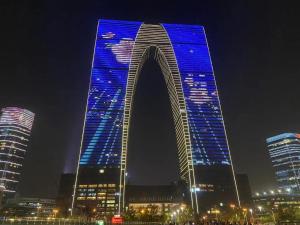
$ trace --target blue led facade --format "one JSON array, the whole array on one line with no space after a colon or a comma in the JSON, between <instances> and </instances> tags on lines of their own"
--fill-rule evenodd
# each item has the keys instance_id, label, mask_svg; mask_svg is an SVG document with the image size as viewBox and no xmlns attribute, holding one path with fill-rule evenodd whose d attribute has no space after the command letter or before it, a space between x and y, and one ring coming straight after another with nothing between
<instances>
[{"instance_id":1,"label":"blue led facade","mask_svg":"<svg viewBox=\"0 0 300 225\"><path fill-rule=\"evenodd\" d=\"M124 110L124 103L129 65L130 65L131 53L135 43L135 39L142 24L141 22L136 22L105 20L99 20L98 29L94 57L84 132L80 161L80 165L100 165L104 167L120 167L120 165L123 118ZM193 165L230 165L229 149L227 145L220 105L207 43L204 30L202 26L181 25L171 24L162 24L169 37L171 43L175 54L181 78L187 112L192 150Z\"/></svg>"},{"instance_id":2,"label":"blue led facade","mask_svg":"<svg viewBox=\"0 0 300 225\"><path fill-rule=\"evenodd\" d=\"M95 45L89 92L88 97L84 130L72 204L73 209L76 195L77 206L87 205L91 208L96 208L102 214L120 213L125 207L125 194L127 166L128 138L130 127L130 121L136 84L144 62L150 58L154 58L160 66L164 77L170 98L175 128L179 158L180 178L188 184L189 197L192 208L199 212L199 205L210 207L222 200L222 202L232 202L239 199L228 147L220 103L204 29L203 26L170 24L149 24L138 22L107 20L99 20ZM208 198L203 195L212 196Z\"/></svg>"},{"instance_id":3,"label":"blue led facade","mask_svg":"<svg viewBox=\"0 0 300 225\"><path fill-rule=\"evenodd\" d=\"M94 52L94 59L91 77L85 126L80 161L80 165L98 165L110 167L119 167L120 163L121 147L124 101L129 63L131 51L137 33L141 23L137 22L126 22L102 20L99 23L96 44Z\"/></svg>"},{"instance_id":4,"label":"blue led facade","mask_svg":"<svg viewBox=\"0 0 300 225\"><path fill-rule=\"evenodd\" d=\"M219 102L217 89L214 76L204 29L202 26L163 24L171 40L179 68L187 108L192 147L193 161L194 165L203 165L230 164L229 152L224 129L223 120Z\"/></svg>"}]
</instances>

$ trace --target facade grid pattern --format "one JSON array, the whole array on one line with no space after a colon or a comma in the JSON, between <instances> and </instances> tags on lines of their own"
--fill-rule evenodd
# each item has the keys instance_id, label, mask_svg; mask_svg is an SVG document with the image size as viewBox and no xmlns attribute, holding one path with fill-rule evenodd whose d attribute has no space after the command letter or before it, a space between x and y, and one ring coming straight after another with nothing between
<instances>
[{"instance_id":1,"label":"facade grid pattern","mask_svg":"<svg viewBox=\"0 0 300 225\"><path fill-rule=\"evenodd\" d=\"M34 113L27 110L14 107L8 107L2 109L2 113L0 117L0 186L6 195L12 197L16 191L19 180L24 159L28 146L29 139L33 123L34 117Z\"/></svg>"},{"instance_id":2,"label":"facade grid pattern","mask_svg":"<svg viewBox=\"0 0 300 225\"><path fill-rule=\"evenodd\" d=\"M198 207L196 192L197 183L194 170L195 166L232 166L217 89L203 26L172 24L160 24L156 25L137 22L110 20L99 20L97 35L95 43L94 59L92 67L90 86L88 97L85 123L78 170L78 174L82 168L93 167L100 170L109 168L120 169L119 190L115 195L119 200L119 209L124 206L126 163L131 110L137 81L144 62L150 57L154 58L159 64L164 76L170 97L176 133L181 176L189 185L193 208ZM81 185L80 181L76 182Z\"/></svg>"}]
</instances>

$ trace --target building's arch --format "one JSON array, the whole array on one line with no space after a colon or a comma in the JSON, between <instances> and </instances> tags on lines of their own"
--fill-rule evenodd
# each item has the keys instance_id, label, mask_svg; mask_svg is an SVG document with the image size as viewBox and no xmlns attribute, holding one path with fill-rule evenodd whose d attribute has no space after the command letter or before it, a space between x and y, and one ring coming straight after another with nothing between
<instances>
[{"instance_id":1,"label":"building's arch","mask_svg":"<svg viewBox=\"0 0 300 225\"><path fill-rule=\"evenodd\" d=\"M192 156L190 135L185 103L180 74L174 53L172 45L167 34L161 25L156 25L142 24L137 35L132 52L131 61L128 74L125 102L123 125L121 165L120 185L119 208L124 207L125 199L125 187L126 185L125 178L127 162L128 138L130 126L130 121L133 104L133 100L138 79L143 65L146 60L151 57L157 61L161 68L167 87L171 103L173 117L176 133L177 144L180 167L180 177L187 182L189 189L192 190L195 186L195 180ZM190 192L190 198L192 207L198 212L198 206L196 192Z\"/></svg>"},{"instance_id":2,"label":"building's arch","mask_svg":"<svg viewBox=\"0 0 300 225\"><path fill-rule=\"evenodd\" d=\"M96 209L101 214L110 215L117 212L121 212L124 207L126 164L130 119L136 83L144 62L150 57L155 59L160 66L167 85L175 125L180 166L180 175L187 183L192 207L197 211L205 211L214 205L227 202L236 202L240 204L238 194L218 93L204 28L197 25L163 24L146 24L141 22L108 20L99 20L94 52L93 63L83 132L72 203L72 208L77 206Z\"/></svg>"}]
</instances>

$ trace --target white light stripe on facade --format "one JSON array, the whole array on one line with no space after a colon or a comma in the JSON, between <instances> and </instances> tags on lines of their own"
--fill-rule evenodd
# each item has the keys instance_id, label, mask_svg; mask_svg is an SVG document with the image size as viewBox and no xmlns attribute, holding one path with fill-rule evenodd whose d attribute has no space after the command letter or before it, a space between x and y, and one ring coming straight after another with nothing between
<instances>
[{"instance_id":1,"label":"white light stripe on facade","mask_svg":"<svg viewBox=\"0 0 300 225\"><path fill-rule=\"evenodd\" d=\"M27 151L24 149L18 148L13 146L9 146L5 145L5 146L0 145L0 149L1 147L8 148L20 151L25 152ZM7 141L1 142L1 141L0 139L0 143L3 143Z\"/></svg>"},{"instance_id":2,"label":"white light stripe on facade","mask_svg":"<svg viewBox=\"0 0 300 225\"><path fill-rule=\"evenodd\" d=\"M0 163L10 164L20 166L22 166L22 164L16 163L9 161L4 161L0 160Z\"/></svg>"},{"instance_id":3,"label":"white light stripe on facade","mask_svg":"<svg viewBox=\"0 0 300 225\"><path fill-rule=\"evenodd\" d=\"M0 155L3 155L15 157L20 159L24 159L25 158L14 154L8 153L0 153ZM1 171L1 170L0 169L0 171Z\"/></svg>"},{"instance_id":4,"label":"white light stripe on facade","mask_svg":"<svg viewBox=\"0 0 300 225\"><path fill-rule=\"evenodd\" d=\"M86 123L87 114L89 98L90 97L87 97L87 100L85 110L84 121L82 131L80 146L80 148L78 156L78 161L76 170L75 183L74 183L72 199L71 206L71 213L70 211L71 216L73 215L74 205L75 203L76 191L78 179L78 175L80 163L80 156L81 156L83 140L85 127ZM94 43L94 47L92 60L91 69L93 66L95 58L96 45L97 39L97 35L96 35ZM92 76L90 76L89 82L89 86L87 96L88 96L90 91L91 85ZM98 34L99 22L98 20L97 29L97 33L95 34ZM92 69L91 70L91 75L92 73Z\"/></svg>"},{"instance_id":5,"label":"white light stripe on facade","mask_svg":"<svg viewBox=\"0 0 300 225\"><path fill-rule=\"evenodd\" d=\"M15 144L21 145L25 147L27 147L27 145L19 142L17 141L13 141L0 138L0 140L2 143L5 142Z\"/></svg>"},{"instance_id":6,"label":"white light stripe on facade","mask_svg":"<svg viewBox=\"0 0 300 225\"><path fill-rule=\"evenodd\" d=\"M238 202L239 207L241 207L241 203L236 178L234 167L232 160L231 153L228 140L227 133L225 127L225 123L221 106L220 100L218 97L218 103L221 113L221 115L223 126L226 139L227 147L228 145L229 156L231 164L232 173L235 187L237 200ZM209 60L214 72L214 70L211 57L208 43L205 31L204 33L205 39L206 44L208 47ZM217 87L217 84L215 77L213 77L214 79L215 86ZM217 95L219 97L218 90L216 87Z\"/></svg>"},{"instance_id":7,"label":"white light stripe on facade","mask_svg":"<svg viewBox=\"0 0 300 225\"><path fill-rule=\"evenodd\" d=\"M0 178L0 183L2 181L15 182L16 183L20 181L10 179L2 178Z\"/></svg>"},{"instance_id":8,"label":"white light stripe on facade","mask_svg":"<svg viewBox=\"0 0 300 225\"><path fill-rule=\"evenodd\" d=\"M0 170L0 172L2 172L14 174L18 174L19 176L20 173L7 170ZM0 179L1 179L1 178L0 177Z\"/></svg>"}]
</instances>

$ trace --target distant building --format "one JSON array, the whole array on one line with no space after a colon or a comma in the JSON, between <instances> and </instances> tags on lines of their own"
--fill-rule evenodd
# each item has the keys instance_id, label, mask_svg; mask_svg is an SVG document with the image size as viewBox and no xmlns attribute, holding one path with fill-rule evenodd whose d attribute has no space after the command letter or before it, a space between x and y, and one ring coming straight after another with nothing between
<instances>
[{"instance_id":1,"label":"distant building","mask_svg":"<svg viewBox=\"0 0 300 225\"><path fill-rule=\"evenodd\" d=\"M0 186L4 194L5 199L14 197L15 193L17 189L17 185L20 180L21 171L26 151L27 151L31 131L34 119L34 113L27 110L15 107L9 107L1 109L0 124Z\"/></svg>"},{"instance_id":2,"label":"distant building","mask_svg":"<svg viewBox=\"0 0 300 225\"><path fill-rule=\"evenodd\" d=\"M259 206L268 208L272 208L282 206L294 206L299 207L300 205L300 196L299 194L295 194L283 192L279 193L277 192L273 192L273 194L269 194L268 192L263 192L263 194L261 194L257 193L254 197L253 195L253 201L255 205L255 206Z\"/></svg>"},{"instance_id":3,"label":"distant building","mask_svg":"<svg viewBox=\"0 0 300 225\"><path fill-rule=\"evenodd\" d=\"M275 173L277 182L280 189L284 189L298 192L300 191L299 179L300 179L299 173L300 167L300 134L294 133L285 133L272 137L271 137L266 140L269 153Z\"/></svg>"},{"instance_id":4,"label":"distant building","mask_svg":"<svg viewBox=\"0 0 300 225\"><path fill-rule=\"evenodd\" d=\"M62 174L60 179L58 193L56 201L57 206L59 209L59 214L63 216L67 216L70 214L70 210L72 202L72 197L74 188L75 178L75 174L69 173L65 174Z\"/></svg>"},{"instance_id":5,"label":"distant building","mask_svg":"<svg viewBox=\"0 0 300 225\"><path fill-rule=\"evenodd\" d=\"M34 216L43 217L48 217L52 215L55 207L55 201L54 199L32 198L17 198L15 199L9 199L1 211L1 214L5 216L21 217L25 217L29 216L34 217Z\"/></svg>"}]
</instances>

